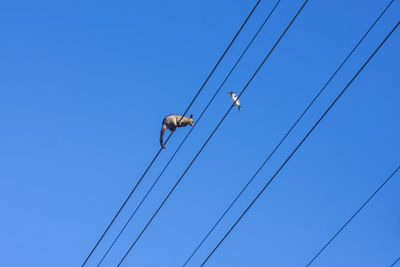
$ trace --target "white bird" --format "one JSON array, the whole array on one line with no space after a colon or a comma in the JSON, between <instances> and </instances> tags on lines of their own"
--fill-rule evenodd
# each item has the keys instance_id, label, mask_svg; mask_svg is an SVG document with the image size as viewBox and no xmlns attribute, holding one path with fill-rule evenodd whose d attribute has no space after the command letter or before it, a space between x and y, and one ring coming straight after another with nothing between
<instances>
[{"instance_id":1,"label":"white bird","mask_svg":"<svg viewBox=\"0 0 400 267\"><path fill-rule=\"evenodd\" d=\"M230 96L231 94L232 101L238 108L239 113L240 111L241 106L238 98L234 92L229 92Z\"/></svg>"}]
</instances>

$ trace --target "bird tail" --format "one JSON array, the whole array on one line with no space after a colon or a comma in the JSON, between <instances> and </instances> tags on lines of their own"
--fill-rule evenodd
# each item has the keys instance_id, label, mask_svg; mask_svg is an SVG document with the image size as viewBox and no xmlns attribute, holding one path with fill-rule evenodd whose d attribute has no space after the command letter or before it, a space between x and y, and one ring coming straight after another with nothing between
<instances>
[{"instance_id":1,"label":"bird tail","mask_svg":"<svg viewBox=\"0 0 400 267\"><path fill-rule=\"evenodd\" d=\"M241 107L241 105L238 106L238 110L240 113Z\"/></svg>"},{"instance_id":2,"label":"bird tail","mask_svg":"<svg viewBox=\"0 0 400 267\"><path fill-rule=\"evenodd\" d=\"M162 148L166 148L164 144L163 143L163 139L164 133L167 127L166 124L163 123L160 135L160 144Z\"/></svg>"}]
</instances>

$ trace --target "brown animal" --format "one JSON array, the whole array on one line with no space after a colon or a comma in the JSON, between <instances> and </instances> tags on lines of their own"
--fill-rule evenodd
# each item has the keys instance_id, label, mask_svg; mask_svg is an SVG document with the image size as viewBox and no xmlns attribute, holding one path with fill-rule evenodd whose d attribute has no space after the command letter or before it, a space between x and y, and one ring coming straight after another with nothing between
<instances>
[{"instance_id":1,"label":"brown animal","mask_svg":"<svg viewBox=\"0 0 400 267\"><path fill-rule=\"evenodd\" d=\"M188 125L193 126L193 116L191 113L190 117L183 117L183 119L181 115L177 115L173 114L175 115L170 115L166 116L163 120L160 137L160 143L162 147L162 148L166 148L164 144L163 143L163 138L165 130L168 129L173 132L174 131L179 127L184 127Z\"/></svg>"}]
</instances>

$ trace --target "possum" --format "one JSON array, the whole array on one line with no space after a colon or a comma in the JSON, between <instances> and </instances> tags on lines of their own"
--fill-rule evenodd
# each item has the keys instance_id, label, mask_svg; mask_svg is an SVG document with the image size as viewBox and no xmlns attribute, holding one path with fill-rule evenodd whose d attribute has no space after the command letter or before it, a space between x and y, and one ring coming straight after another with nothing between
<instances>
[{"instance_id":1,"label":"possum","mask_svg":"<svg viewBox=\"0 0 400 267\"><path fill-rule=\"evenodd\" d=\"M173 114L175 115L169 115L164 118L162 124L161 132L160 137L160 143L162 148L166 148L163 142L163 138L165 130L168 129L173 132L174 131L179 127L184 127L188 125L193 126L193 116L191 113L190 117L182 117L181 115L177 115Z\"/></svg>"}]
</instances>

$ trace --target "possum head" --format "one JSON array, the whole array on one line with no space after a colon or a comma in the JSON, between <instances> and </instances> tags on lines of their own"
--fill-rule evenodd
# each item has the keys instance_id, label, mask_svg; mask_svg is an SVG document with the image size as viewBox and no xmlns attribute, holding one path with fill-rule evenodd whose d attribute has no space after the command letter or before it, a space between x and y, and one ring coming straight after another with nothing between
<instances>
[{"instance_id":1,"label":"possum head","mask_svg":"<svg viewBox=\"0 0 400 267\"><path fill-rule=\"evenodd\" d=\"M194 120L193 119L193 115L191 114L189 118L188 123L190 126L193 126Z\"/></svg>"}]
</instances>

